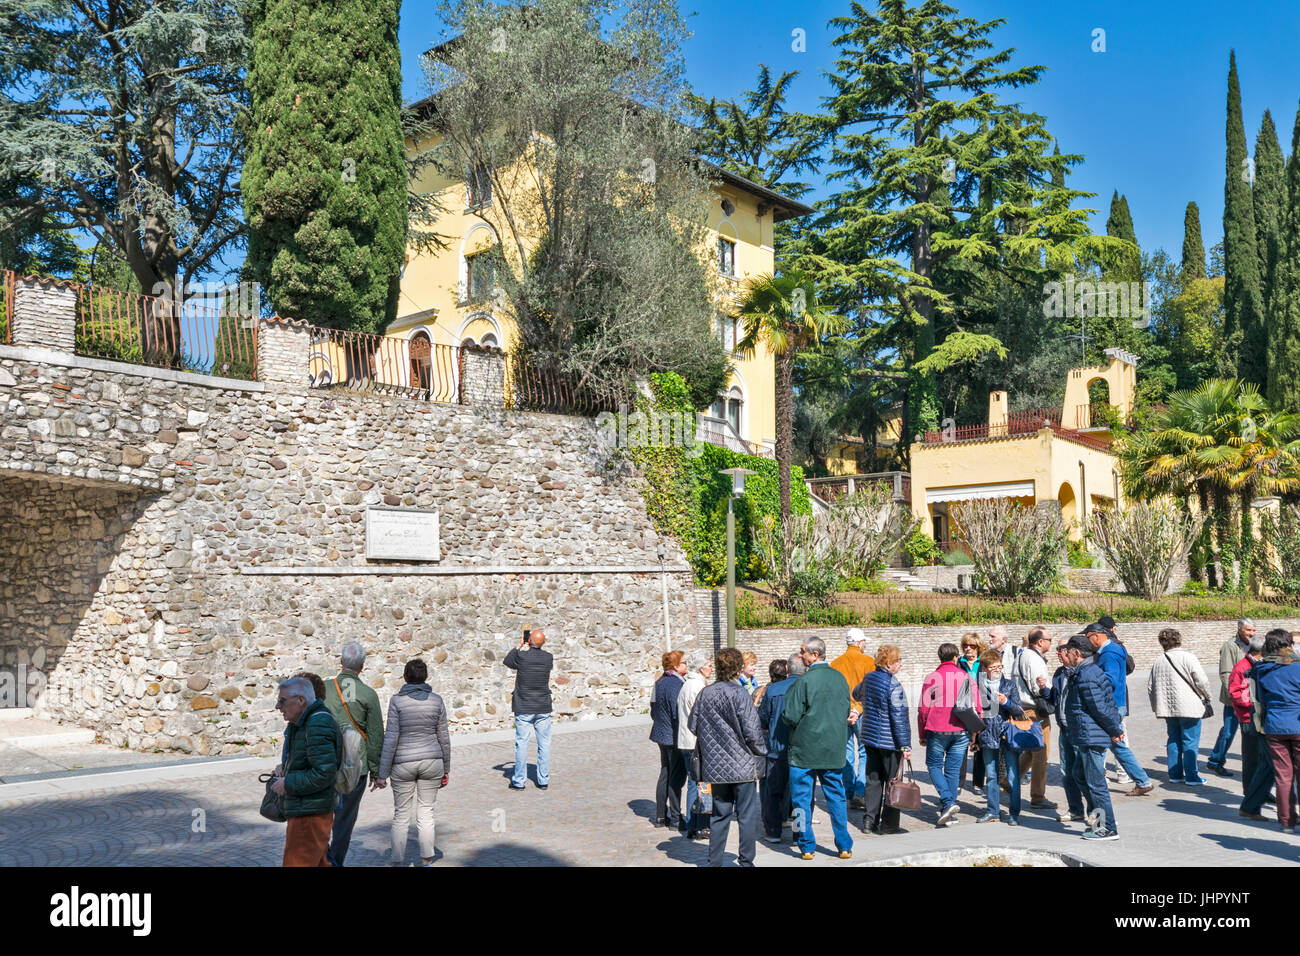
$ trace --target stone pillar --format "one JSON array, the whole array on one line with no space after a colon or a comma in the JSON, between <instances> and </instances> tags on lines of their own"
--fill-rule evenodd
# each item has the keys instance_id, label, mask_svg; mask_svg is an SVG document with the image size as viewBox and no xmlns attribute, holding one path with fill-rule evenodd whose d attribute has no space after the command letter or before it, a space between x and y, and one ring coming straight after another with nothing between
<instances>
[{"instance_id":1,"label":"stone pillar","mask_svg":"<svg viewBox=\"0 0 1300 956\"><path fill-rule=\"evenodd\" d=\"M67 353L75 352L77 291L75 286L63 281L34 276L15 278L11 338L13 346L39 347Z\"/></svg>"},{"instance_id":2,"label":"stone pillar","mask_svg":"<svg viewBox=\"0 0 1300 956\"><path fill-rule=\"evenodd\" d=\"M310 327L306 322L276 317L257 322L257 380L263 382L274 382L291 385L304 386L309 385L309 363Z\"/></svg>"},{"instance_id":3,"label":"stone pillar","mask_svg":"<svg viewBox=\"0 0 1300 956\"><path fill-rule=\"evenodd\" d=\"M473 346L462 346L462 368L459 400L460 404L489 407L503 408L505 399L505 369L504 352L497 348Z\"/></svg>"}]
</instances>

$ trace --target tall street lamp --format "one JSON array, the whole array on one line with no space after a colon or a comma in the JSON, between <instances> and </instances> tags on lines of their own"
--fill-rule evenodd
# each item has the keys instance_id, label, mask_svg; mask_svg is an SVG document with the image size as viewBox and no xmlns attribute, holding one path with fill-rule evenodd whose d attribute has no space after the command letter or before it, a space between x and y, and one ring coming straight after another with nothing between
<instances>
[{"instance_id":1,"label":"tall street lamp","mask_svg":"<svg viewBox=\"0 0 1300 956\"><path fill-rule=\"evenodd\" d=\"M732 493L728 496L727 525L726 631L728 648L735 648L735 526L733 504L736 498L744 494L745 477L757 472L741 467L720 470L720 474L730 475L732 480Z\"/></svg>"}]
</instances>

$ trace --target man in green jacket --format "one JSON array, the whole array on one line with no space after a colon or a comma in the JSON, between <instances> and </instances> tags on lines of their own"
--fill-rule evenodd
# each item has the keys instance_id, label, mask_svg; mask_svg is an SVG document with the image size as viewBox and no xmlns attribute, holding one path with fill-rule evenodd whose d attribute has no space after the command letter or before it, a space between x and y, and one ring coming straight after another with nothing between
<instances>
[{"instance_id":1,"label":"man in green jacket","mask_svg":"<svg viewBox=\"0 0 1300 956\"><path fill-rule=\"evenodd\" d=\"M341 651L341 672L334 678L326 682L326 705L340 728L354 726L365 740L367 772L362 773L352 793L339 795L334 814L331 839L327 855L332 866L343 867L369 774L374 781L373 789L379 789L387 784L378 779L384 732L379 698L373 689L360 680L359 674L366 660L365 650L360 643L350 642Z\"/></svg>"},{"instance_id":2,"label":"man in green jacket","mask_svg":"<svg viewBox=\"0 0 1300 956\"><path fill-rule=\"evenodd\" d=\"M791 727L788 747L790 788L802 860L813 860L816 845L811 826L814 781L819 779L831 818L836 848L841 859L850 859L853 842L847 826L847 809L843 770L851 703L850 690L843 676L828 665L825 659L825 643L817 637L803 642L800 654L809 670L788 690L781 719Z\"/></svg>"},{"instance_id":3,"label":"man in green jacket","mask_svg":"<svg viewBox=\"0 0 1300 956\"><path fill-rule=\"evenodd\" d=\"M341 758L342 742L338 726L323 702L317 699L310 682L304 678L293 678L280 684L277 706L286 720L285 758L272 783L273 792L284 796L284 812L287 822L283 866L330 866L326 854L330 835L335 799L334 785Z\"/></svg>"}]
</instances>

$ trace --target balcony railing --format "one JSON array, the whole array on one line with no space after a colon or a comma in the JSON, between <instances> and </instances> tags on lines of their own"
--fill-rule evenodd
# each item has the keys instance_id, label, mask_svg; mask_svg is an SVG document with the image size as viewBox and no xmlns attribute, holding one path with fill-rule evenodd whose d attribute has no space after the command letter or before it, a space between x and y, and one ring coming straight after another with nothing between
<instances>
[{"instance_id":1,"label":"balcony railing","mask_svg":"<svg viewBox=\"0 0 1300 956\"><path fill-rule=\"evenodd\" d=\"M310 331L308 370L312 387L398 395L445 403L459 403L463 361L462 349L454 346L430 345L425 339L411 340L371 333L312 327Z\"/></svg>"},{"instance_id":2,"label":"balcony railing","mask_svg":"<svg viewBox=\"0 0 1300 956\"><path fill-rule=\"evenodd\" d=\"M896 471L891 472L863 474L810 479L805 480L809 491L828 503L846 494L851 494L871 484L884 484L890 487L894 501L911 501L911 487L910 474L906 472Z\"/></svg>"},{"instance_id":3,"label":"balcony railing","mask_svg":"<svg viewBox=\"0 0 1300 956\"><path fill-rule=\"evenodd\" d=\"M1046 409L1036 409L1008 414L1006 425L999 424L995 425L981 424L926 431L922 443L928 445L980 440L1026 437L1035 434L1043 427L1049 427L1058 437L1101 450L1109 450L1109 444L1105 441L1063 426L1061 409Z\"/></svg>"},{"instance_id":4,"label":"balcony railing","mask_svg":"<svg viewBox=\"0 0 1300 956\"><path fill-rule=\"evenodd\" d=\"M774 453L765 446L752 444L739 436L728 420L698 414L696 440L723 447L748 455L765 458L774 458Z\"/></svg>"}]
</instances>

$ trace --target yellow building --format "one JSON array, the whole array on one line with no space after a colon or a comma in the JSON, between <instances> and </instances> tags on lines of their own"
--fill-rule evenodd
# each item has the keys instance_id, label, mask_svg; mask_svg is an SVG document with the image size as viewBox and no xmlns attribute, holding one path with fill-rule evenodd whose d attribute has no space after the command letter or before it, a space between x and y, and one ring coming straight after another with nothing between
<instances>
[{"instance_id":1,"label":"yellow building","mask_svg":"<svg viewBox=\"0 0 1300 956\"><path fill-rule=\"evenodd\" d=\"M436 377L438 364L454 365L455 348L464 345L492 346L512 351L518 334L501 307L488 258L479 256L502 241L492 223L492 182L483 174L453 181L431 170L415 189L438 194L445 213L427 228L451 239L451 249L432 254L410 253L402 275L397 319L386 330L387 337L401 341L403 354L410 357L409 379ZM728 303L738 302L747 278L775 271L773 230L776 223L811 213L813 209L708 163L703 163L717 182L713 203L699 212L708 225L706 252L723 291L719 311L728 312ZM699 439L771 457L775 446L775 361L764 343L751 359L734 352L740 336L737 319L718 317L713 328L723 345L733 351L734 370L725 389L699 421ZM436 140L407 144L411 150L432 148Z\"/></svg>"},{"instance_id":2,"label":"yellow building","mask_svg":"<svg viewBox=\"0 0 1300 956\"><path fill-rule=\"evenodd\" d=\"M921 436L911 446L912 513L937 542L952 544L949 507L955 502L992 498L1011 498L1029 507L1047 501L1059 502L1071 539L1080 540L1088 514L1098 508L1112 507L1122 501L1116 457L1110 451L1112 436L1098 405L1110 405L1122 422L1131 414L1136 387L1136 356L1122 350L1108 349L1108 364L1070 370L1062 408L1007 413L1007 392L991 392L987 425L948 427ZM1089 395L1094 383L1105 383L1107 402L1089 403Z\"/></svg>"},{"instance_id":3,"label":"yellow building","mask_svg":"<svg viewBox=\"0 0 1300 956\"><path fill-rule=\"evenodd\" d=\"M851 435L840 435L824 462L829 475L838 477L877 472L893 454L901 437L901 403L896 403L883 414L881 423L876 432L876 461L867 460L866 442L862 438Z\"/></svg>"}]
</instances>

